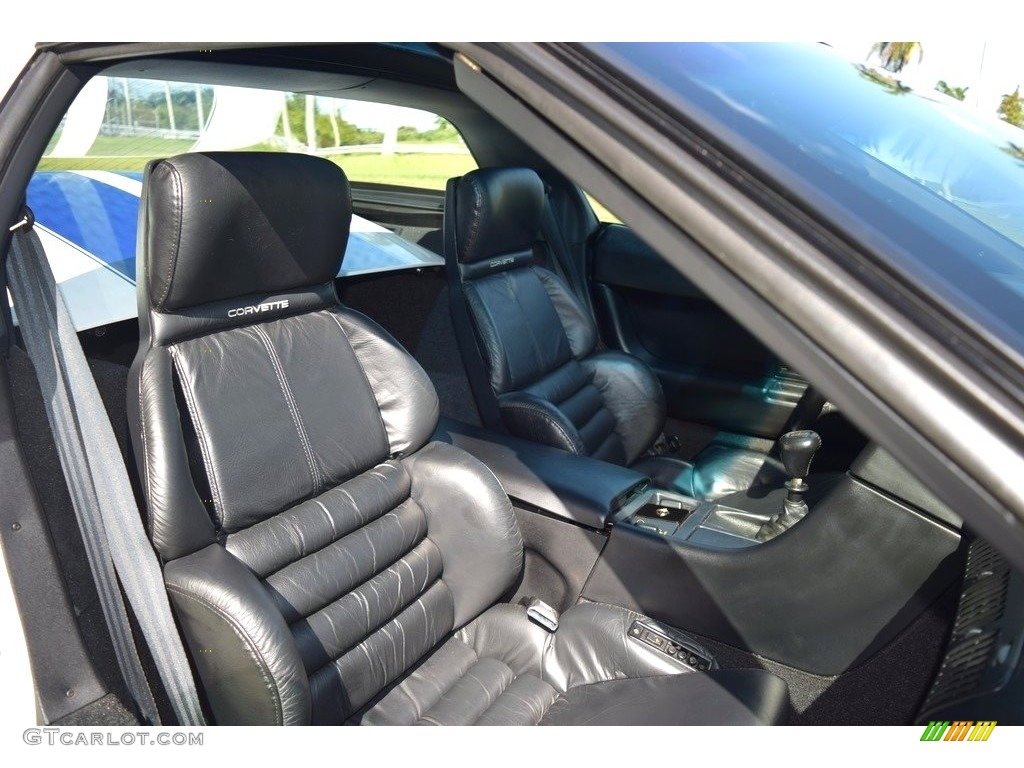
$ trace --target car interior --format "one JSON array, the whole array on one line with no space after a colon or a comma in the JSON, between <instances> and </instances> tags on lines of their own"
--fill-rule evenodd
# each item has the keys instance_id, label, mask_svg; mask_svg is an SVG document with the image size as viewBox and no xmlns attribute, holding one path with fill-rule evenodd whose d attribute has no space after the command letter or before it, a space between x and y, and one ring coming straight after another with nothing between
<instances>
[{"instance_id":1,"label":"car interior","mask_svg":"<svg viewBox=\"0 0 1024 768\"><path fill-rule=\"evenodd\" d=\"M78 335L127 467L210 724L689 724L893 725L998 714L1021 649L1020 578L959 516L807 382L694 285L623 223L600 222L584 191L456 87L449 52L439 47L357 44L167 53L113 59L92 74L335 95L429 110L455 125L478 167L433 190L350 181L341 161L283 151L193 151L150 162L143 177L136 265L138 317L85 330ZM16 335L4 362L3 408L13 413L32 500L19 518L31 545L4 541L17 595L47 595L21 604L42 718L47 723L119 725L140 721L119 669L33 363ZM354 213L436 253L442 262L339 277ZM175 718L142 643L141 657L162 720Z\"/></svg>"}]
</instances>

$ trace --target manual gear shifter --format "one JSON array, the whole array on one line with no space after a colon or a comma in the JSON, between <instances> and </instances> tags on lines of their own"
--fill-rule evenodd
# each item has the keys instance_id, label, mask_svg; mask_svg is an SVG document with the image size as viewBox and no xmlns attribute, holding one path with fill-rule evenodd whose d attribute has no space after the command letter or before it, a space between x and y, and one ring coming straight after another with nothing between
<instances>
[{"instance_id":1,"label":"manual gear shifter","mask_svg":"<svg viewBox=\"0 0 1024 768\"><path fill-rule=\"evenodd\" d=\"M788 491L787 502L798 503L803 503L803 495L808 487L805 480L809 473L810 465L816 453L820 449L822 442L819 434L811 430L800 430L786 433L779 439L780 457L790 479L786 484Z\"/></svg>"},{"instance_id":2,"label":"manual gear shifter","mask_svg":"<svg viewBox=\"0 0 1024 768\"><path fill-rule=\"evenodd\" d=\"M812 460L822 444L820 436L812 430L800 430L786 433L779 440L780 458L790 479L785 484L788 492L781 511L764 524L758 533L758 539L763 541L776 536L804 517L809 510L803 496L809 487L806 481Z\"/></svg>"}]
</instances>

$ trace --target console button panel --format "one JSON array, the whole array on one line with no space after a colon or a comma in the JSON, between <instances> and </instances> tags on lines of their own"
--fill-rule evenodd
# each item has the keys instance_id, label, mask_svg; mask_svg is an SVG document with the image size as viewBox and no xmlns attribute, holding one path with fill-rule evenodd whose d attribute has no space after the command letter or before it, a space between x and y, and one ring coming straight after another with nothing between
<instances>
[{"instance_id":1,"label":"console button panel","mask_svg":"<svg viewBox=\"0 0 1024 768\"><path fill-rule=\"evenodd\" d=\"M708 652L683 634L652 623L636 620L631 625L629 631L630 637L660 652L697 671L706 671L717 668L717 664Z\"/></svg>"}]
</instances>

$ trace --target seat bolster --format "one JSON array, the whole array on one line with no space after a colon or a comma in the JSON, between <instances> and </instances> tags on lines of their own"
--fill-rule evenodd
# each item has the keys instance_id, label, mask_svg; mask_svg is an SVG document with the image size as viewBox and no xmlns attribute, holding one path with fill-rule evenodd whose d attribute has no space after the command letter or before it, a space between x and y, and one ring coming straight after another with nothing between
<instances>
[{"instance_id":1,"label":"seat bolster","mask_svg":"<svg viewBox=\"0 0 1024 768\"><path fill-rule=\"evenodd\" d=\"M584 440L566 414L547 400L525 392L510 392L499 397L498 402L503 421L510 434L532 442L540 443L581 455L588 455Z\"/></svg>"},{"instance_id":2,"label":"seat bolster","mask_svg":"<svg viewBox=\"0 0 1024 768\"><path fill-rule=\"evenodd\" d=\"M164 573L166 585L186 638L216 723L238 725L309 724L311 717L311 703L308 679L290 630L267 591L250 571L217 543L166 564Z\"/></svg>"},{"instance_id":3,"label":"seat bolster","mask_svg":"<svg viewBox=\"0 0 1024 768\"><path fill-rule=\"evenodd\" d=\"M533 266L532 268L544 286L549 296L569 341L573 356L579 359L591 353L597 345L597 330L592 319L576 297L559 277L543 267Z\"/></svg>"},{"instance_id":4,"label":"seat bolster","mask_svg":"<svg viewBox=\"0 0 1024 768\"><path fill-rule=\"evenodd\" d=\"M620 352L607 351L593 354L581 360L581 364L590 372L594 384L602 394L606 408L612 413L616 423L616 431L623 443L626 453L626 464L631 463L643 454L657 440L663 429L666 417L666 406L664 394L659 381L650 369L635 357Z\"/></svg>"},{"instance_id":5,"label":"seat bolster","mask_svg":"<svg viewBox=\"0 0 1024 768\"><path fill-rule=\"evenodd\" d=\"M334 312L345 332L374 394L383 420L392 456L410 454L426 443L435 429L439 416L439 401L435 390L427 374L395 339L376 323L360 313L342 307Z\"/></svg>"},{"instance_id":6,"label":"seat bolster","mask_svg":"<svg viewBox=\"0 0 1024 768\"><path fill-rule=\"evenodd\" d=\"M788 688L782 679L766 671L750 669L732 669L712 672L608 681L575 688L555 702L540 725L675 725L771 725L783 723L788 715Z\"/></svg>"},{"instance_id":7,"label":"seat bolster","mask_svg":"<svg viewBox=\"0 0 1024 768\"><path fill-rule=\"evenodd\" d=\"M135 363L140 373L129 377L127 400L129 418L140 476L147 502L147 526L154 546L164 559L172 559L200 549L214 541L215 533L212 521L194 485L181 425L183 417L174 396L173 372L171 359L167 349L154 346L146 356Z\"/></svg>"},{"instance_id":8,"label":"seat bolster","mask_svg":"<svg viewBox=\"0 0 1024 768\"><path fill-rule=\"evenodd\" d=\"M461 626L481 613L511 589L521 573L523 561L523 541L511 503L493 473L484 464L460 449L444 443L432 442L404 462L412 479L411 496L423 509L427 518L427 537L440 549L444 564L442 579L451 593L454 604L454 626Z\"/></svg>"}]
</instances>

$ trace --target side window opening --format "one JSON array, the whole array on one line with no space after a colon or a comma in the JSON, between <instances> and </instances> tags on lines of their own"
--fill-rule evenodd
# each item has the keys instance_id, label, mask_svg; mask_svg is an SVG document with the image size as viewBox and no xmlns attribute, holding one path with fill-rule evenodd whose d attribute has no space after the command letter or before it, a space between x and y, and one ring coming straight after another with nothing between
<instances>
[{"instance_id":1,"label":"side window opening","mask_svg":"<svg viewBox=\"0 0 1024 768\"><path fill-rule=\"evenodd\" d=\"M28 195L49 260L79 331L135 316L135 242L142 172L150 160L190 151L231 150L298 152L319 155L341 166L355 187L364 184L437 191L444 190L447 179L470 171L477 166L459 132L444 117L412 108L356 100L237 87L100 76L85 85L51 139L29 185ZM356 215L340 276L444 263L436 253L396 231Z\"/></svg>"},{"instance_id":2,"label":"side window opening","mask_svg":"<svg viewBox=\"0 0 1024 768\"><path fill-rule=\"evenodd\" d=\"M589 193L585 192L585 196L598 220L603 223L608 223L621 224L621 220L601 203Z\"/></svg>"}]
</instances>

